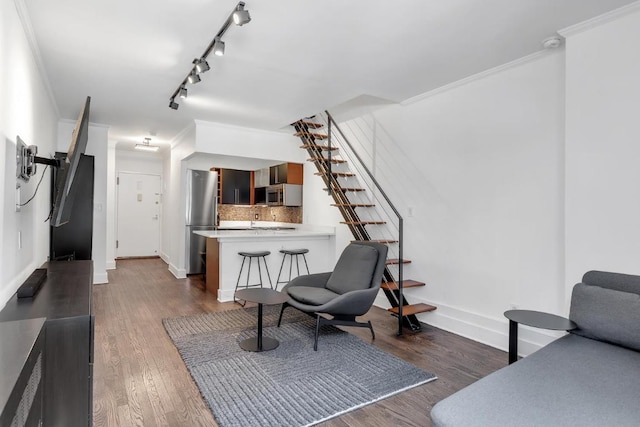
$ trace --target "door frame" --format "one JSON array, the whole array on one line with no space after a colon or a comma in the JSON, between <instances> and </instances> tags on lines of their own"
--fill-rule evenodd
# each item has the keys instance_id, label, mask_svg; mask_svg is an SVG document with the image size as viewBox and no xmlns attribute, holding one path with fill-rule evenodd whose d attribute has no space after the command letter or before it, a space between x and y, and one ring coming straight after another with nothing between
<instances>
[{"instance_id":1,"label":"door frame","mask_svg":"<svg viewBox=\"0 0 640 427\"><path fill-rule=\"evenodd\" d=\"M120 174L141 175L155 176L159 177L160 181L159 204L159 213L160 219L158 227L159 227L158 233L159 239L158 245L159 245L157 257L163 258L162 257L163 229L162 224L164 220L163 209L164 196L163 189L163 174L124 170L116 170L115 197L115 208L114 217L115 221L114 228L115 233L114 246L114 260L123 259L123 258L117 256L118 249L117 245L119 228L118 230L119 220L119 193L120 189L119 184L119 180ZM144 259L145 258L154 258L157 256L143 256L139 257L126 257L127 259L138 258Z\"/></svg>"}]
</instances>

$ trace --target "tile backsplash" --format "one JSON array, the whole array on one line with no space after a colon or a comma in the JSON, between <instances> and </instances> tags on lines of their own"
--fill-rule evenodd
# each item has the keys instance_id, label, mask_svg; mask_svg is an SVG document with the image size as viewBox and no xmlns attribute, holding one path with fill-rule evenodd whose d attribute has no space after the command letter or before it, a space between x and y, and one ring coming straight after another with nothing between
<instances>
[{"instance_id":1,"label":"tile backsplash","mask_svg":"<svg viewBox=\"0 0 640 427\"><path fill-rule=\"evenodd\" d=\"M292 223L302 223L302 207L269 206L253 205L255 206L245 205L238 205L218 204L218 210L221 221L249 221L253 220ZM257 220L255 217L256 213L258 216Z\"/></svg>"}]
</instances>

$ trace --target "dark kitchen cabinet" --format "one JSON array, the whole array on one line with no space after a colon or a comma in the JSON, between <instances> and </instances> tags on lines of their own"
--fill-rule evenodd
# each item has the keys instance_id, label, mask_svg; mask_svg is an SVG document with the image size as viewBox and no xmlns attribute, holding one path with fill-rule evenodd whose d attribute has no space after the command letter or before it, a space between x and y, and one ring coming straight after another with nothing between
<instances>
[{"instance_id":1,"label":"dark kitchen cabinet","mask_svg":"<svg viewBox=\"0 0 640 427\"><path fill-rule=\"evenodd\" d=\"M251 171L228 169L220 169L221 193L221 204L230 204L247 205L251 204L252 180Z\"/></svg>"},{"instance_id":2,"label":"dark kitchen cabinet","mask_svg":"<svg viewBox=\"0 0 640 427\"><path fill-rule=\"evenodd\" d=\"M296 163L284 163L270 167L270 185L281 184L303 184L303 165Z\"/></svg>"}]
</instances>

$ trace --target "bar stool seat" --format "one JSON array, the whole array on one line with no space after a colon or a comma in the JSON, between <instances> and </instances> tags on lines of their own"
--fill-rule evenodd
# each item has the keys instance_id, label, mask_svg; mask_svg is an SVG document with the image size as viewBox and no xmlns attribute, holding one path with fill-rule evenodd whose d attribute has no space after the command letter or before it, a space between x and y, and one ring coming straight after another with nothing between
<instances>
[{"instance_id":1,"label":"bar stool seat","mask_svg":"<svg viewBox=\"0 0 640 427\"><path fill-rule=\"evenodd\" d=\"M249 258L258 257L264 257L270 255L270 254L272 252L268 251L250 252L240 251L242 252L238 252L238 254L244 257L251 257Z\"/></svg>"},{"instance_id":2,"label":"bar stool seat","mask_svg":"<svg viewBox=\"0 0 640 427\"><path fill-rule=\"evenodd\" d=\"M246 289L253 287L263 287L262 269L260 263L261 258L263 263L265 272L266 272L270 288L273 289L273 286L266 261L266 256L270 255L271 251L257 251L253 252L245 251L241 251L237 253L243 257L240 271L238 277L234 293L234 301L236 301L235 292L241 287L240 282L246 259L249 259L247 272L246 273L246 282L243 288ZM254 259L256 260L258 268L259 283L249 284L249 282L251 271L251 264Z\"/></svg>"},{"instance_id":3,"label":"bar stool seat","mask_svg":"<svg viewBox=\"0 0 640 427\"><path fill-rule=\"evenodd\" d=\"M296 261L297 273L298 277L300 275L299 256L302 256L307 270L307 274L310 274L305 254L306 254L310 251L305 248L299 249L281 249L279 252L283 254L283 258L276 283L276 291L279 283L287 283L291 281L292 275L292 270L293 258L295 255ZM289 256L290 260L289 277L287 281L281 281L280 279L283 267L287 256Z\"/></svg>"}]
</instances>

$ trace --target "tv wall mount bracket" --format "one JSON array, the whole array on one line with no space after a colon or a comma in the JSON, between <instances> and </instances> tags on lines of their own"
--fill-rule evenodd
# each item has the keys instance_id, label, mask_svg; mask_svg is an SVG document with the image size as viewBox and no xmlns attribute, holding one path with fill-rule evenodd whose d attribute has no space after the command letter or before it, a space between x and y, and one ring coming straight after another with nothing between
<instances>
[{"instance_id":1,"label":"tv wall mount bracket","mask_svg":"<svg viewBox=\"0 0 640 427\"><path fill-rule=\"evenodd\" d=\"M37 156L37 145L26 145L18 135L16 141L16 161L17 163L16 174L18 178L26 182L36 173L36 164L43 164L58 168L60 164L58 159L50 159Z\"/></svg>"}]
</instances>

